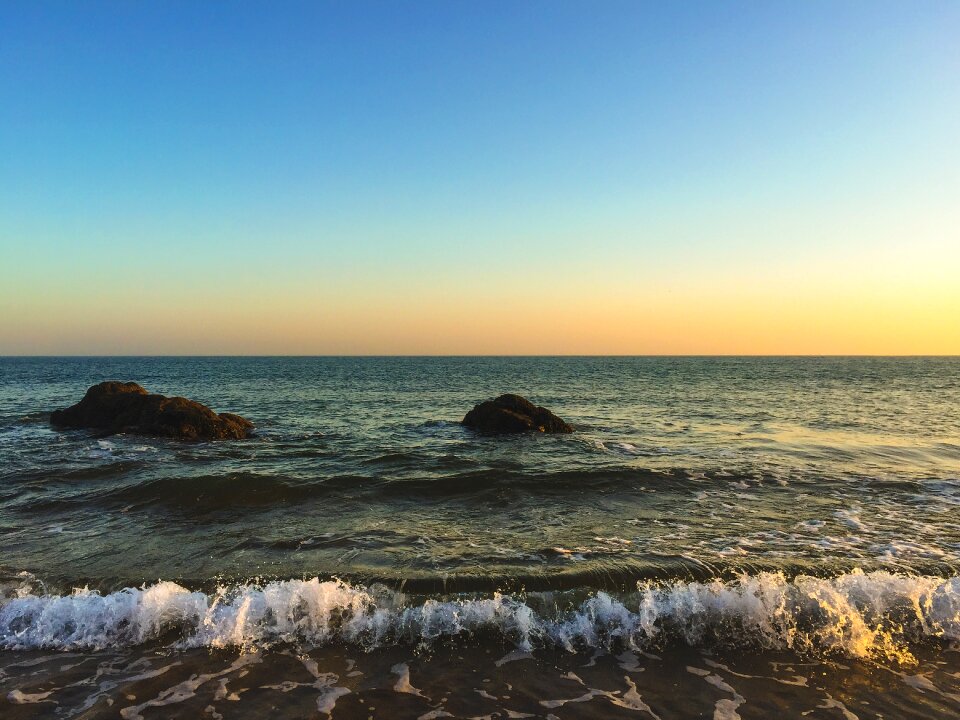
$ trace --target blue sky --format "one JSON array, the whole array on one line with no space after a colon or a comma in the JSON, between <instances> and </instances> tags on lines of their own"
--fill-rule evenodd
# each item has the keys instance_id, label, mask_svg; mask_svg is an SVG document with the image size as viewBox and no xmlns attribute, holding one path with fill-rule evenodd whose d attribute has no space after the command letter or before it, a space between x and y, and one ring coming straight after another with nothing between
<instances>
[{"instance_id":1,"label":"blue sky","mask_svg":"<svg viewBox=\"0 0 960 720\"><path fill-rule=\"evenodd\" d=\"M732 347L706 343L703 352L791 351L770 341L770 318L747 318L757 300L737 295L753 281L787 307L840 292L852 268L866 275L856 322L896 301L891 286L916 305L904 326L960 305L957 293L922 294L958 270L960 5L951 2L655 3L630 2L132 3L7 2L0 6L0 280L0 352L48 352L262 352L621 352L670 352L672 347L648 316L716 325L689 283L716 284L739 328ZM581 308L571 326L521 348L515 340L552 318L535 310L518 319L515 312L554 294ZM926 341L913 338L886 351L960 351L960 332L934 324ZM471 308L514 317L511 332L458 336ZM855 351L835 343L844 328L819 331L811 319L801 351ZM401 343L394 335L397 318L375 310L393 304L418 317ZM102 328L141 321L156 329L153 342ZM211 324L185 322L191 304L214 305ZM351 312L365 333L362 343L349 328ZM437 315L441 303L458 312Z\"/></svg>"}]
</instances>

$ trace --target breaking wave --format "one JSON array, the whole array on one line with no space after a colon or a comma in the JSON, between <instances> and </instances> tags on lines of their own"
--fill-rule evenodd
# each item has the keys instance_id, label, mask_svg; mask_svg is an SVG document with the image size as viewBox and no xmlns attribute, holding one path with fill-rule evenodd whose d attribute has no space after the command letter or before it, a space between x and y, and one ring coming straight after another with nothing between
<instances>
[{"instance_id":1,"label":"breaking wave","mask_svg":"<svg viewBox=\"0 0 960 720\"><path fill-rule=\"evenodd\" d=\"M428 645L432 642L490 636L525 650L553 646L572 651L626 648L648 650L679 642L691 645L742 645L906 663L912 662L911 646L920 643L960 641L960 576L945 578L856 571L831 578L801 576L790 579L779 573L745 575L734 581L638 583L637 591L619 596L597 591L578 603L564 603L557 593L414 599L381 587L355 586L339 580L291 580L222 587L210 595L167 582L105 594L79 588L69 595L34 595L26 587L0 605L0 647L7 649L100 649L163 641L186 647L257 649L288 643L313 646L339 642L369 649L394 644Z\"/></svg>"}]
</instances>

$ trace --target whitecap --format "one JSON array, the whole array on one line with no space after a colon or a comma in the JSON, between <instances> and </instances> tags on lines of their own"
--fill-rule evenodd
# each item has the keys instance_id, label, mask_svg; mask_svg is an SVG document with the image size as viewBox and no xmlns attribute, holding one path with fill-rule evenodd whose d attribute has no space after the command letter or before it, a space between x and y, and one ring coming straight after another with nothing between
<instances>
[{"instance_id":1,"label":"whitecap","mask_svg":"<svg viewBox=\"0 0 960 720\"><path fill-rule=\"evenodd\" d=\"M744 575L734 581L641 583L635 592L617 596L599 591L573 609L553 609L502 593L411 601L401 594L332 580L292 580L224 587L209 595L169 582L102 595L84 588L63 596L27 594L10 598L0 605L0 647L7 649L94 649L137 645L177 631L182 646L253 650L278 644L320 645L335 642L368 648L396 644L427 645L435 641L495 632L522 654L544 646L575 650L643 650L678 641L694 646L725 643L812 652L838 652L853 657L910 661L910 644L927 638L960 641L960 577L945 578L856 571L830 578L800 576L791 580L778 573Z\"/></svg>"}]
</instances>

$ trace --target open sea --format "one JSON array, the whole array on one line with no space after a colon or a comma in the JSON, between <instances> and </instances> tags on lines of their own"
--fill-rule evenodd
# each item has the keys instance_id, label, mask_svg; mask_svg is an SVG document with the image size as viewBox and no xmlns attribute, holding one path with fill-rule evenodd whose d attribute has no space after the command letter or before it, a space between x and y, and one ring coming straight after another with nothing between
<instances>
[{"instance_id":1,"label":"open sea","mask_svg":"<svg viewBox=\"0 0 960 720\"><path fill-rule=\"evenodd\" d=\"M836 718L960 718L960 358L156 358L0 358L0 718L23 718L446 718ZM136 381L152 392L184 396L251 419L258 429L249 440L195 443L50 428L49 411L76 403L89 386L107 379ZM576 426L572 435L478 436L458 423L473 404L508 391L522 394Z\"/></svg>"}]
</instances>

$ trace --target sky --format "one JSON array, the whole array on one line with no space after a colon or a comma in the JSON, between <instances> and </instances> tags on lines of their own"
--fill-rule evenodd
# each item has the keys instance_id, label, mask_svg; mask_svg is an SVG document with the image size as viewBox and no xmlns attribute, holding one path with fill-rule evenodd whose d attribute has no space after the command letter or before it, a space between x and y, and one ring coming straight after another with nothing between
<instances>
[{"instance_id":1,"label":"sky","mask_svg":"<svg viewBox=\"0 0 960 720\"><path fill-rule=\"evenodd\" d=\"M905 0L770 2L447 2L62 2L11 0L0 4L0 355L393 354L960 354L960 3Z\"/></svg>"}]
</instances>

